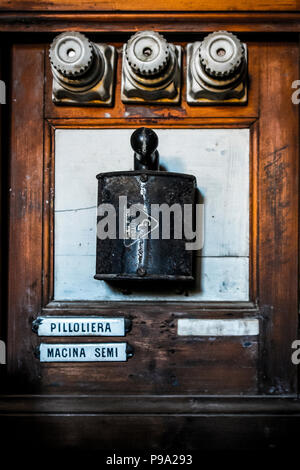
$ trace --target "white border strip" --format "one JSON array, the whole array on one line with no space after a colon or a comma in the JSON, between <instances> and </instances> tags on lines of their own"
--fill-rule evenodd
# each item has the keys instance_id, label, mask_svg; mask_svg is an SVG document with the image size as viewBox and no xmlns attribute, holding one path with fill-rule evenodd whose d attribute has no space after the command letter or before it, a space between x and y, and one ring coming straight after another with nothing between
<instances>
[{"instance_id":1,"label":"white border strip","mask_svg":"<svg viewBox=\"0 0 300 470\"><path fill-rule=\"evenodd\" d=\"M244 319L178 319L178 336L183 336L250 336L259 334L259 319L246 318Z\"/></svg>"}]
</instances>

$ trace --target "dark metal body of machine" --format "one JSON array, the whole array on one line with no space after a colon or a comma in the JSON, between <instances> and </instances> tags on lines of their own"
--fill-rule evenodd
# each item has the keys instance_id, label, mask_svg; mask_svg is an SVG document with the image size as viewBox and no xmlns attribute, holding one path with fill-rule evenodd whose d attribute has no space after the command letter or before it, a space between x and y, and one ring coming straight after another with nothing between
<instances>
[{"instance_id":1,"label":"dark metal body of machine","mask_svg":"<svg viewBox=\"0 0 300 470\"><path fill-rule=\"evenodd\" d=\"M116 217L116 237L97 238L96 279L109 281L118 280L156 280L193 281L193 251L186 249L187 240L185 236L184 223L184 210L187 204L194 212L196 189L196 178L191 175L159 171L159 156L157 151L158 139L156 134L150 129L142 128L135 131L131 138L131 144L135 152L134 157L134 171L126 171L103 173L97 174L98 184L98 224L106 215L99 215L99 206L110 204L115 209ZM135 219L130 211L131 206L140 208L134 215L139 216L139 222L135 223ZM120 207L120 201L126 196L126 207ZM153 205L162 209L154 212ZM168 223L170 227L164 232ZM178 232L182 231L182 237Z\"/></svg>"}]
</instances>

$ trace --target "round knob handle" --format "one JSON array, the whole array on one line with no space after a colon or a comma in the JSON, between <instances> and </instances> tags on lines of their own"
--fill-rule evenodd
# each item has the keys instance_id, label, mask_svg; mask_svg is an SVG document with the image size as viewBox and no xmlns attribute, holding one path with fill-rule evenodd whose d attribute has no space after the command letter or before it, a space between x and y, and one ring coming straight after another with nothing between
<instances>
[{"instance_id":1,"label":"round knob handle","mask_svg":"<svg viewBox=\"0 0 300 470\"><path fill-rule=\"evenodd\" d=\"M135 153L135 169L146 169L153 170L158 169L158 154L157 150L158 144L158 136L152 129L143 127L134 131L131 137L131 145Z\"/></svg>"},{"instance_id":2,"label":"round knob handle","mask_svg":"<svg viewBox=\"0 0 300 470\"><path fill-rule=\"evenodd\" d=\"M143 156L150 155L157 149L158 145L158 137L156 133L152 129L143 127L134 131L131 137L131 145L134 151L139 154Z\"/></svg>"},{"instance_id":3,"label":"round knob handle","mask_svg":"<svg viewBox=\"0 0 300 470\"><path fill-rule=\"evenodd\" d=\"M137 33L130 38L126 46L125 52L127 61L132 70L136 73L143 76L151 76L156 75L162 71L167 66L170 55L170 50L169 45L163 36L153 31L143 31Z\"/></svg>"},{"instance_id":4,"label":"round knob handle","mask_svg":"<svg viewBox=\"0 0 300 470\"><path fill-rule=\"evenodd\" d=\"M55 38L50 48L49 55L52 67L64 76L70 78L80 76L86 72L90 68L94 54L93 47L90 41L83 34L76 32L67 32L59 35Z\"/></svg>"},{"instance_id":5,"label":"round knob handle","mask_svg":"<svg viewBox=\"0 0 300 470\"><path fill-rule=\"evenodd\" d=\"M199 51L200 61L202 66L208 75L218 78L226 78L232 76L240 66L244 58L245 51L243 45L237 37L231 33L224 31L218 31L206 36L200 46Z\"/></svg>"}]
</instances>

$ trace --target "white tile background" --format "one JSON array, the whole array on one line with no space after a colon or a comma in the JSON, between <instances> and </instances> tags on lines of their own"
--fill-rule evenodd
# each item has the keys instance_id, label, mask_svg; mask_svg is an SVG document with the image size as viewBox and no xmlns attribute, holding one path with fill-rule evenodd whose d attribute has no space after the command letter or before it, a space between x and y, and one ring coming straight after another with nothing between
<instances>
[{"instance_id":1,"label":"white tile background","mask_svg":"<svg viewBox=\"0 0 300 470\"><path fill-rule=\"evenodd\" d=\"M102 281L94 280L96 244L96 215L97 185L96 174L107 171L128 170L133 169L133 154L130 144L131 129L82 129L74 130L64 129L56 130L55 141L55 300L170 300L193 301L248 301L249 267L249 131L245 129L226 130L222 129L158 129L160 162L166 170L170 171L193 174L197 177L198 188L204 200L205 212L205 239L201 257L197 258L201 272L197 285L188 296L176 293L172 288L158 292L138 291L126 296L118 289Z\"/></svg>"}]
</instances>

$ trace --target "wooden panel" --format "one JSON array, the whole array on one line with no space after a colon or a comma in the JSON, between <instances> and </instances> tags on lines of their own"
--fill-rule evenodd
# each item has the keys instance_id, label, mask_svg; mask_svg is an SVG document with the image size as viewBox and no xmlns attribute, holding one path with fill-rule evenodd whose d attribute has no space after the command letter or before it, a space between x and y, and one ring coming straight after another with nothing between
<instances>
[{"instance_id":1,"label":"wooden panel","mask_svg":"<svg viewBox=\"0 0 300 470\"><path fill-rule=\"evenodd\" d=\"M35 363L27 358L32 357L33 351L31 340L32 336L30 320L39 311L41 303L42 243L42 224L43 202L42 194L43 180L43 102L44 50L42 46L28 45L21 45L12 49L12 71L13 77L11 99L12 120L11 137L10 204L9 249L9 271L8 326L9 330L8 345L8 360L9 374L16 382L36 376Z\"/></svg>"},{"instance_id":2,"label":"wooden panel","mask_svg":"<svg viewBox=\"0 0 300 470\"><path fill-rule=\"evenodd\" d=\"M12 124L11 133L11 195L9 301L9 371L16 393L34 390L38 393L61 393L68 391L74 394L71 404L64 396L47 397L42 404L41 397L20 397L18 404L0 403L1 424L6 430L2 447L32 448L32 442L38 448L104 449L174 449L195 450L220 449L297 448L300 417L297 400L287 404L284 398L265 406L263 396L250 403L243 399L236 404L229 404L223 396L217 404L216 397L207 396L206 403L194 395L201 393L256 394L260 383L260 391L264 393L296 396L296 368L290 363L291 343L297 334L298 222L298 108L290 103L291 83L298 75L298 42L256 44L251 53L256 59L251 68L251 89L256 95L255 103L241 109L200 110L191 115L182 113L180 125L197 126L201 122L214 127L223 127L226 120L229 127L236 121L243 128L251 116L258 116L258 81L261 85L260 123L254 124L259 136L259 149L256 148L255 133L252 143L254 156L259 154L258 194L255 173L252 180L253 213L257 215L259 226L252 225L253 237L259 236L257 253L254 242L251 255L258 255L258 297L261 317L265 318L265 333L258 344L247 337L206 341L177 338L172 325L177 318L187 318L192 314L204 318L228 318L257 315L257 311L243 304L222 306L193 305L184 311L181 305L162 305L155 310L136 304L134 309L124 303L122 309L86 304L52 304L44 313L91 313L100 309L108 315L124 313L135 316L135 328L127 339L136 346L141 362L133 358L126 369L70 366L41 366L33 357L33 350L39 339L31 331L30 321L42 307L41 290L43 268L42 259L42 208L46 209L46 199L51 182L49 167L45 165L45 189L43 201L43 47L20 45L13 49ZM64 111L53 109L48 93L48 114L67 126L102 126L105 119L100 110L93 110L90 116L86 110L74 109L70 121ZM159 110L157 119L153 108L149 117L144 115L146 108L139 108L127 128L140 121L157 125L162 114ZM169 120L166 114L164 126L173 125L179 116L174 112ZM105 393L96 404L97 398L86 394ZM48 232L45 236L44 250L49 247ZM153 343L159 353L152 358ZM260 64L261 68L260 82L256 73ZM43 260L51 264L48 253ZM51 293L45 288L45 300ZM49 213L45 210L45 225ZM164 398L155 396L166 392ZM189 351L195 352L196 361Z\"/></svg>"},{"instance_id":3,"label":"wooden panel","mask_svg":"<svg viewBox=\"0 0 300 470\"><path fill-rule=\"evenodd\" d=\"M281 0L276 2L269 0L247 0L240 2L237 0L186 0L182 1L176 0L156 0L154 3L149 0L144 0L140 7L135 1L127 1L125 11L166 11L170 10L179 11L237 11L241 10L248 11L283 11L287 10L291 11L299 9L299 0ZM0 9L5 10L41 10L45 9L49 10L58 11L62 10L69 11L103 10L114 11L120 11L124 10L124 3L120 0L82 0L79 2L72 0L13 0L1 0L0 5Z\"/></svg>"},{"instance_id":4,"label":"wooden panel","mask_svg":"<svg viewBox=\"0 0 300 470\"><path fill-rule=\"evenodd\" d=\"M299 49L297 43L268 43L261 46L261 90L259 130L259 191L258 198L259 246L258 262L259 274L259 300L265 321L265 332L264 345L261 350L263 389L266 393L295 393L297 388L297 368L291 363L291 344L297 337L298 313L298 191L298 165L299 155L298 138L299 122L298 118L299 108L291 102L291 83L298 74L299 66Z\"/></svg>"},{"instance_id":5,"label":"wooden panel","mask_svg":"<svg viewBox=\"0 0 300 470\"><path fill-rule=\"evenodd\" d=\"M235 451L234 458L238 457L251 462L254 468L257 463L259 449L268 450L268 464L277 458L276 450L285 449L290 457L298 445L299 413L293 416L240 415L193 415L185 414L180 416L168 415L146 415L142 416L109 414L103 415L93 414L84 416L63 413L58 415L48 414L1 416L1 422L5 430L2 440L3 449L12 451L10 455L22 452L22 460L32 446L33 441L38 450L51 449L67 451L68 461L76 456L76 451L89 451L85 458L91 458L90 451L98 451L94 454L100 467L105 465L104 457L115 454L132 455L133 451L145 451L148 458L150 451L154 454L172 452L176 454L192 452L198 454L198 469L203 463L203 458L208 450L238 451L249 450L255 451L244 456ZM60 454L48 452L47 460L56 464ZM215 463L216 454L209 455L210 461ZM224 452L218 456L223 459L220 465L224 465Z\"/></svg>"},{"instance_id":6,"label":"wooden panel","mask_svg":"<svg viewBox=\"0 0 300 470\"><path fill-rule=\"evenodd\" d=\"M257 389L257 375L256 370L258 338L251 336L217 338L213 337L178 337L176 319L183 316L179 313L164 313L162 308L145 307L143 304L140 308L127 308L126 315L134 321L132 331L126 335L126 340L135 350L134 357L124 364L113 363L91 364L39 364L40 385L45 393L59 393L61 390L80 393L121 393L129 394L136 393L183 393L218 394L255 393ZM47 338L47 343L64 343L66 338ZM104 313L112 316L124 313L123 306L117 310ZM68 342L80 342L80 339L68 338ZM84 342L93 342L93 338L86 338ZM100 338L106 342L112 339ZM41 339L35 338L36 345ZM115 341L124 341L115 337ZM230 381L225 379L230 376Z\"/></svg>"},{"instance_id":7,"label":"wooden panel","mask_svg":"<svg viewBox=\"0 0 300 470\"><path fill-rule=\"evenodd\" d=\"M195 304L185 308L185 314L180 304L166 310L162 304L155 307L142 303L134 306L122 303L114 309L108 304L101 307L85 308L75 303L64 304L57 302L42 312L47 315L58 314L63 307L65 315L95 314L101 312L106 316L117 316L124 315L133 320L133 329L125 338L135 348L135 356L125 364L101 365L89 364L65 364L39 365L39 388L46 393L60 393L61 390L80 393L103 393L110 394L123 393L128 394L137 393L141 394L162 393L172 394L176 393L231 394L244 393L252 394L257 392L257 367L258 337L197 338L177 336L177 318L199 317L199 306ZM251 317L256 311L239 305L222 312L212 307L209 313L200 314L202 318L230 318ZM64 338L47 338L47 342L64 342ZM41 339L35 336L35 344L39 343ZM73 339L76 344L81 339ZM92 337L86 341L92 341ZM231 377L230 381L225 379Z\"/></svg>"},{"instance_id":8,"label":"wooden panel","mask_svg":"<svg viewBox=\"0 0 300 470\"><path fill-rule=\"evenodd\" d=\"M150 414L175 414L204 415L209 416L221 414L240 415L261 415L266 416L271 415L300 416L300 401L290 398L260 396L256 397L246 396L214 396L192 395L187 396L181 395L147 395L145 400L143 395L127 395L125 401L123 395L114 394L114 396L98 394L88 395L73 395L65 394L61 395L0 395L0 416L24 415L30 413L34 407L35 414L84 414L112 414L117 407L119 413L127 415L133 414L137 415Z\"/></svg>"},{"instance_id":9,"label":"wooden panel","mask_svg":"<svg viewBox=\"0 0 300 470\"><path fill-rule=\"evenodd\" d=\"M137 395L124 397L120 396L56 396L32 396L0 397L0 412L1 422L6 431L2 439L3 448L7 449L12 445L20 450L29 446L34 442L39 448L72 449L72 456L75 450L98 450L97 458L104 458L112 450L140 450L163 449L166 453L169 449L193 451L194 463L197 455L196 450L200 450L199 465L203 462L203 451L208 450L251 449L256 451L246 456L249 464L249 455L253 455L255 467L258 455L257 449L297 449L298 431L300 419L300 405L296 400L269 398L234 397L166 396L149 396L145 398ZM268 464L273 454L269 453ZM115 414L116 407L120 414ZM105 449L104 454L98 451ZM30 414L34 408L34 415Z\"/></svg>"},{"instance_id":10,"label":"wooden panel","mask_svg":"<svg viewBox=\"0 0 300 470\"><path fill-rule=\"evenodd\" d=\"M51 243L51 227L44 237L44 264L41 260L43 250L41 236L43 219L45 230L48 225L48 209L51 204L51 189L52 168L47 156L53 151L51 137L44 142L47 159L43 163L43 95L42 78L43 72L42 47L21 45L14 48L13 63L13 72L16 76L14 83L13 108L17 121L13 123L12 147L12 180L15 190L13 195L22 193L24 185L35 193L27 205L23 204L21 217L14 197L11 204L12 221L21 220L21 232L15 237L11 228L12 251L10 257L11 270L10 279L9 324L11 359L10 373L11 381L15 383L15 390L21 391L58 392L67 391L88 393L96 391L132 393L136 391L140 393L172 393L174 389L182 393L241 393L255 393L257 389L257 342L242 337L232 343L229 337L220 341L191 341L197 358L191 361L189 339L179 340L166 326L166 322L171 321L175 308L158 309L156 314L152 308L145 313L145 306L126 311L137 318L135 333L130 339L137 351L137 356L124 367L117 364L113 369L72 365L49 366L41 365L34 357L34 348L38 343L38 339L31 331L31 321L40 311L42 303L40 287L43 279L48 286L48 267L52 260L47 251ZM34 110L27 122L26 99ZM174 345L178 342L178 351L171 346L167 334L174 336ZM26 178L32 171L36 177L34 184ZM170 126L171 119L165 119L164 127ZM21 91L17 86L21 81L24 86ZM16 126L23 131L16 136ZM233 118L228 120L227 126L235 122ZM26 144L21 146L19 138L23 139ZM233 376L231 381L225 380L228 375ZM46 300L49 292L47 286L45 290ZM229 309L229 316L237 306ZM64 307L60 303L59 315ZM246 127L238 120L238 126ZM224 127L224 118L219 125ZM90 127L92 121L85 120ZM18 274L20 270L22 275L20 281ZM194 306L195 314L200 311ZM48 81L49 91L52 85ZM126 127L132 126L132 120ZM42 219L42 207L45 215ZM87 313L91 312L89 304ZM146 112L144 107L140 112Z\"/></svg>"},{"instance_id":11,"label":"wooden panel","mask_svg":"<svg viewBox=\"0 0 300 470\"><path fill-rule=\"evenodd\" d=\"M88 12L66 12L36 11L30 11L0 12L0 32L51 32L78 31L96 33L109 33L132 32L137 30L154 29L162 32L185 33L205 33L220 30L227 30L237 32L264 32L268 33L289 32L300 32L300 13L296 11L278 13L270 11L260 12L242 12L234 11L213 13L213 12L190 13L184 12L145 13L141 14L130 13Z\"/></svg>"},{"instance_id":12,"label":"wooden panel","mask_svg":"<svg viewBox=\"0 0 300 470\"><path fill-rule=\"evenodd\" d=\"M168 322L172 322L173 306L166 305L155 311L136 305L130 314L136 317L136 331L129 336L139 354L124 368L109 369L106 365L100 368L85 368L81 366L41 366L33 357L33 350L38 341L29 328L31 320L41 309L42 262L42 209L48 199L43 200L43 47L20 45L13 50L12 139L11 195L10 256L9 333L10 372L18 386L18 391L30 390L54 392L69 391L120 393L174 393L174 389L180 393L257 393L257 357L258 344L245 338L202 341L178 339ZM259 64L264 64L261 73L261 105L259 183L259 235L263 236L259 255L259 295L261 299L261 314L270 319L260 357L266 357L265 366L261 372L261 378L267 377L263 391L270 393L294 394L296 390L296 372L290 361L290 345L297 333L297 258L297 200L294 196L297 192L297 139L296 130L298 125L297 108L290 101L290 77L294 77L298 69L298 46L296 42L283 43L277 42L265 46L256 44L252 49L261 60L253 61L252 73ZM83 127L103 121L104 117L97 117L98 110L92 109L90 118L85 111L74 108L68 123L66 110L55 110L63 118L62 125L79 122ZM198 126L201 121L214 123L215 119L211 111L201 109L197 115L185 117L182 111L181 125ZM243 110L245 120L257 113L258 81L252 74L253 91L256 95L255 106L251 101ZM240 108L219 109L222 115L217 124L227 119L230 126L236 118L241 123ZM152 125L153 115L146 115L146 107L141 107L133 116L134 124L140 121ZM176 115L169 116L163 112L154 119L156 127L162 120L165 127L176 123ZM195 316L201 314L210 317L208 306L196 305L194 309ZM237 306L226 313L241 315L243 310ZM56 306L58 313L67 312L63 304ZM190 348L195 352L197 360L191 359ZM187 315L180 305L177 312ZM275 164L268 171L273 157ZM151 356L155 344L156 356ZM48 103L51 114L55 109ZM142 358L137 368L137 357ZM115 116L112 125L120 119ZM282 76L282 66L287 72ZM47 82L48 93L52 88ZM276 315L272 318L272 307ZM283 175L284 185L279 178ZM47 176L48 160L45 166Z\"/></svg>"}]
</instances>

